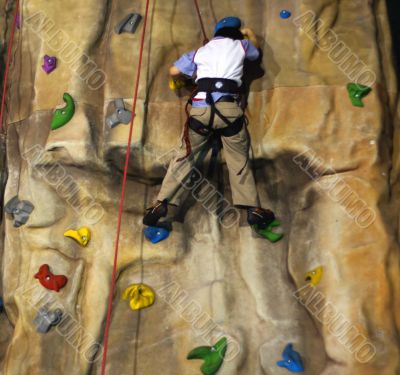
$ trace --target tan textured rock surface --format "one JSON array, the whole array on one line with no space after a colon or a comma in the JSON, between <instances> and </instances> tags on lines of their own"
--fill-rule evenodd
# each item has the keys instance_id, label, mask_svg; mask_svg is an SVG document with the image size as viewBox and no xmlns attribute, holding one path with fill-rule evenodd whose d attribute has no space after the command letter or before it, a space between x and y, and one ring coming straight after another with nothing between
<instances>
[{"instance_id":1,"label":"tan textured rock surface","mask_svg":"<svg viewBox=\"0 0 400 375\"><path fill-rule=\"evenodd\" d=\"M249 227L239 224L225 230L200 203L190 205L184 223L176 222L170 238L154 247L143 239L141 215L154 199L165 171L157 158L178 144L184 117L185 98L178 99L167 87L167 67L182 53L200 45L201 37L192 1L151 1L120 245L117 286L113 308L107 374L184 375L198 374L200 362L184 359L193 347L211 343L223 332L240 345L240 354L233 356L236 346L232 341L221 375L287 374L275 365L288 341L302 354L307 374L339 375L400 375L398 346L399 276L398 242L399 170L398 98L385 1L305 0L284 2L268 0L200 2L207 30L211 31L217 19L234 12L256 31L263 43L265 75L251 84L248 111L258 187L263 206L272 207L283 221L285 239L275 245L253 235ZM3 375L48 374L100 374L100 360L92 363L87 343L102 342L112 267L121 179L129 126L121 125L109 131L104 120L112 111L112 99L123 97L127 107L132 103L142 24L135 35L113 33L114 25L128 12L144 13L145 2L92 0L49 3L44 0L21 1L23 28L17 32L9 91L7 148L9 176L5 193L5 202L16 194L36 205L28 224L16 230L9 216L4 220L3 287L7 316L14 328L4 361ZM37 334L33 322L43 289L33 276L44 262L56 273L68 276L68 285L58 293L49 293L70 317L69 322L45 335ZM332 50L334 34L376 77L372 92L365 100L364 109L353 107L348 99L346 65L340 65L340 49ZM159 296L153 307L136 313L121 298L124 288L135 282L144 282L154 288ZM68 125L51 133L49 126L53 109L61 104L63 92L69 92L76 101L76 114ZM320 284L313 290L315 299L303 306L292 294L305 285L304 273L323 265L324 275ZM80 75L87 67L86 55L106 74L105 84L93 90L94 80L81 80ZM90 226L93 238L86 249L62 235L66 229ZM59 56L59 66L48 76L41 69L43 54ZM359 333L374 357L365 362L368 353L345 347ZM311 27L305 16L311 11L325 22L321 29ZM322 50L310 39L306 29L317 29ZM287 21L278 17L282 8L290 9L294 15ZM324 321L314 313L326 305ZM338 324L328 324L328 315L334 313ZM299 167L308 165L314 180ZM174 297L174 292L181 293L182 301ZM231 196L225 182L225 195ZM362 214L362 201L368 209Z\"/></svg>"}]
</instances>

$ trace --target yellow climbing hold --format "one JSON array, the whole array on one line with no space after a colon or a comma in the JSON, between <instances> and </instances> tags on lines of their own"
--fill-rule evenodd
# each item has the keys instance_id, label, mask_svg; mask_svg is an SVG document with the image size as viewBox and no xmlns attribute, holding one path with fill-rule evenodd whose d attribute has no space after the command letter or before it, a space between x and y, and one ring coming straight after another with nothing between
<instances>
[{"instance_id":1,"label":"yellow climbing hold","mask_svg":"<svg viewBox=\"0 0 400 375\"><path fill-rule=\"evenodd\" d=\"M180 78L174 79L171 78L169 82L169 86L170 90L176 90L181 89L186 86L186 81Z\"/></svg>"},{"instance_id":2,"label":"yellow climbing hold","mask_svg":"<svg viewBox=\"0 0 400 375\"><path fill-rule=\"evenodd\" d=\"M64 236L72 238L78 242L81 246L87 246L91 238L91 232L89 228L85 227L81 227L80 229L76 230L69 230L64 233Z\"/></svg>"},{"instance_id":3,"label":"yellow climbing hold","mask_svg":"<svg viewBox=\"0 0 400 375\"><path fill-rule=\"evenodd\" d=\"M313 287L317 286L320 282L323 275L323 267L321 266L305 274L305 281L309 281L311 286Z\"/></svg>"},{"instance_id":4,"label":"yellow climbing hold","mask_svg":"<svg viewBox=\"0 0 400 375\"><path fill-rule=\"evenodd\" d=\"M130 306L132 310L138 310L149 307L154 304L155 298L155 293L148 285L142 284L132 284L126 288L122 296L124 300L130 299Z\"/></svg>"}]
</instances>

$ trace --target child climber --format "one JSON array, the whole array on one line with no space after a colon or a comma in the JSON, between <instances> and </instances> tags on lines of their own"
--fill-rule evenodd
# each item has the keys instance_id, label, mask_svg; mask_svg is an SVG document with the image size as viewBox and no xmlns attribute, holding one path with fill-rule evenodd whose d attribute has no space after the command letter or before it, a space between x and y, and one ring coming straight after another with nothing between
<instances>
[{"instance_id":1,"label":"child climber","mask_svg":"<svg viewBox=\"0 0 400 375\"><path fill-rule=\"evenodd\" d=\"M248 28L241 28L241 19L234 17L227 17L218 22L215 28L213 39L197 50L184 54L170 69L170 74L174 80L187 76L192 77L196 75L197 90L191 101L192 106L187 129L184 136L185 144L181 148L180 153L171 161L160 191L158 195L158 202L148 209L143 219L143 225L155 226L160 218L167 216L168 204L179 205L179 198L174 197L177 190L184 183L183 179L191 172L197 156L210 139L216 136L221 139L228 171L234 205L240 208L247 209L247 220L250 225L258 224L263 227L267 226L274 221L275 217L272 211L261 208L253 174L248 162L249 145L250 139L246 128L244 113L239 104L239 92L242 82L244 59L255 61L260 57L258 42L253 31Z\"/></svg>"}]
</instances>

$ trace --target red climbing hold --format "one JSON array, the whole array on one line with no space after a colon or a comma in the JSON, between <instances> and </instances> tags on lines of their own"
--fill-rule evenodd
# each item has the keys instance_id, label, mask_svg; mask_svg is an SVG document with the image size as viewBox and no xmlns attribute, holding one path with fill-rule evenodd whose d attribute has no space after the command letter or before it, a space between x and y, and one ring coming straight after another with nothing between
<instances>
[{"instance_id":1,"label":"red climbing hold","mask_svg":"<svg viewBox=\"0 0 400 375\"><path fill-rule=\"evenodd\" d=\"M51 273L48 265L46 264L45 264L41 266L40 265L39 272L34 275L35 278L38 279L42 286L48 289L53 290L57 292L61 289L66 285L68 280L66 276L62 275L55 275Z\"/></svg>"}]
</instances>

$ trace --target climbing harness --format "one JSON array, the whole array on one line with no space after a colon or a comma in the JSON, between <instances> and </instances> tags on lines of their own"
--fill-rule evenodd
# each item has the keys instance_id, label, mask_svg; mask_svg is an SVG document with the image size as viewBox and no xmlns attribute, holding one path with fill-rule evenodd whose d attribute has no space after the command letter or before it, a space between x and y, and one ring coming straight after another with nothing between
<instances>
[{"instance_id":1,"label":"climbing harness","mask_svg":"<svg viewBox=\"0 0 400 375\"><path fill-rule=\"evenodd\" d=\"M16 6L13 24L12 27L9 41L8 46L7 57L4 77L2 97L1 103L0 114L0 133L3 129L3 124L5 104L6 97L7 91L7 84L11 59L11 54L13 45L15 30L17 26L17 21L19 13L19 0L16 0Z\"/></svg>"},{"instance_id":2,"label":"climbing harness","mask_svg":"<svg viewBox=\"0 0 400 375\"><path fill-rule=\"evenodd\" d=\"M187 119L184 128L183 140L186 146L186 155L177 161L181 161L188 157L191 153L191 146L189 136L189 128L196 132L197 134L209 137L212 144L213 153L212 156L215 159L222 146L221 139L220 141L221 136L228 137L234 136L240 132L245 122L245 115L242 116L233 122L229 121L216 107L212 94L214 92L226 93L228 97L232 99L228 101L234 101L233 97L228 94L234 95L239 94L240 89L236 82L228 79L204 78L198 80L196 89L192 94L185 108L187 115ZM200 92L206 92L206 103L210 106L211 112L210 118L208 126L206 126L199 121L190 116L187 106L192 104L193 98ZM227 127L219 129L215 129L213 128L215 117L216 115L226 123ZM241 174L244 168L237 174Z\"/></svg>"},{"instance_id":3,"label":"climbing harness","mask_svg":"<svg viewBox=\"0 0 400 375\"><path fill-rule=\"evenodd\" d=\"M130 124L126 152L120 201L116 234L114 256L113 266L109 296L105 328L104 339L104 348L101 369L101 375L105 375L108 350L108 342L111 320L111 316L116 280L117 266L119 246L121 228L124 202L130 156L133 132L133 125L135 117L136 107L138 96L142 62L147 22L148 17L150 0L146 0L145 13L141 38L138 63L137 67L136 80L132 108L132 116Z\"/></svg>"}]
</instances>

